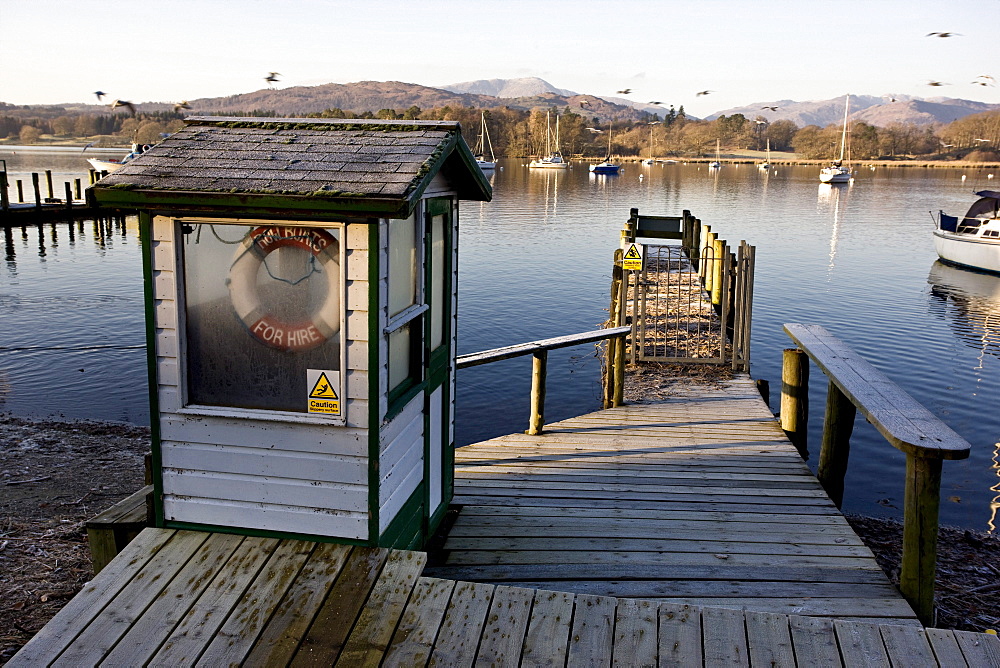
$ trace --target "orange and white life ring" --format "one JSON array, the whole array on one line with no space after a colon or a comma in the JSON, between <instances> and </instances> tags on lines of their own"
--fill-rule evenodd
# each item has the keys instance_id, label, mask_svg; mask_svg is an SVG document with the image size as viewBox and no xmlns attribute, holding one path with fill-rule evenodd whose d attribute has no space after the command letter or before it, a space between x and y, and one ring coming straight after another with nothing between
<instances>
[{"instance_id":1,"label":"orange and white life ring","mask_svg":"<svg viewBox=\"0 0 1000 668\"><path fill-rule=\"evenodd\" d=\"M303 352L320 346L339 331L341 318L340 307L340 281L339 243L326 229L278 226L260 226L251 231L238 248L229 272L228 287L235 312L253 337L269 347L288 352ZM267 312L262 305L256 288L258 272L267 255L278 248L298 248L311 253L319 264L327 285L327 293L324 302L306 321L286 322Z\"/></svg>"}]
</instances>

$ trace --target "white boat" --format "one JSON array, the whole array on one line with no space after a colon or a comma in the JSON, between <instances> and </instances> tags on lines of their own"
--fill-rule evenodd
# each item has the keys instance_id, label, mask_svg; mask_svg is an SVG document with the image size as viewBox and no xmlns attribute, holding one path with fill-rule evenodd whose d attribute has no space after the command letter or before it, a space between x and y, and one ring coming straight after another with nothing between
<instances>
[{"instance_id":1,"label":"white boat","mask_svg":"<svg viewBox=\"0 0 1000 668\"><path fill-rule=\"evenodd\" d=\"M766 150L766 155L765 162L758 164L758 169L762 171L766 171L770 169L771 166L770 161L770 146L769 139L767 139Z\"/></svg>"},{"instance_id":2,"label":"white boat","mask_svg":"<svg viewBox=\"0 0 1000 668\"><path fill-rule=\"evenodd\" d=\"M474 153L479 167L484 170L491 169L495 169L496 163L492 145L485 122L485 112L481 112L481 129ZM490 159L486 161L485 156L488 148Z\"/></svg>"},{"instance_id":3,"label":"white boat","mask_svg":"<svg viewBox=\"0 0 1000 668\"><path fill-rule=\"evenodd\" d=\"M546 146L546 156L542 158L533 160L529 164L529 168L562 169L567 169L569 165L563 158L559 150L559 117L557 116L556 124L555 143L555 150L552 150L551 140L552 136L549 121L550 115L547 111Z\"/></svg>"},{"instance_id":4,"label":"white boat","mask_svg":"<svg viewBox=\"0 0 1000 668\"><path fill-rule=\"evenodd\" d=\"M986 190L975 193L980 198L970 208L963 218L948 215L939 210L935 223L934 238L935 249L942 260L956 265L994 273L1000 273L1000 198L1000 192Z\"/></svg>"},{"instance_id":5,"label":"white boat","mask_svg":"<svg viewBox=\"0 0 1000 668\"><path fill-rule=\"evenodd\" d=\"M112 159L106 160L95 158L88 158L87 160L95 171L99 173L104 172L113 172L136 157L140 155L150 148L150 145L144 145L132 144L131 152L119 160Z\"/></svg>"},{"instance_id":6,"label":"white boat","mask_svg":"<svg viewBox=\"0 0 1000 668\"><path fill-rule=\"evenodd\" d=\"M716 160L708 164L709 169L721 169L720 154L720 141L718 138L716 141Z\"/></svg>"},{"instance_id":7,"label":"white boat","mask_svg":"<svg viewBox=\"0 0 1000 668\"><path fill-rule=\"evenodd\" d=\"M828 167L822 168L819 179L823 183L847 183L851 181L852 177L852 173L850 169L844 165L845 149L847 136L849 105L849 99L850 95L848 94L845 99L845 110L839 159L835 161Z\"/></svg>"},{"instance_id":8,"label":"white boat","mask_svg":"<svg viewBox=\"0 0 1000 668\"><path fill-rule=\"evenodd\" d=\"M589 165L589 172L596 174L618 174L622 166L612 162L611 151L612 124L609 121L608 140L608 146L607 157L601 163Z\"/></svg>"}]
</instances>

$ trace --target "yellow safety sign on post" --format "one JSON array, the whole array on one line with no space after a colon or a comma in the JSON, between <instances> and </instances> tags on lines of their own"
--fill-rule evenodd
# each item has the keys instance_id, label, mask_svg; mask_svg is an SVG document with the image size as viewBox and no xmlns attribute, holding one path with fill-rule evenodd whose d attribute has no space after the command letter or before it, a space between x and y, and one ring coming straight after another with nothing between
<instances>
[{"instance_id":1,"label":"yellow safety sign on post","mask_svg":"<svg viewBox=\"0 0 1000 668\"><path fill-rule=\"evenodd\" d=\"M308 413L317 413L341 416L341 402L338 393L340 375L337 371L307 369L308 402Z\"/></svg>"},{"instance_id":2,"label":"yellow safety sign on post","mask_svg":"<svg viewBox=\"0 0 1000 668\"><path fill-rule=\"evenodd\" d=\"M626 246L622 261L622 268L626 270L635 271L641 271L643 268L643 255L644 245L632 242Z\"/></svg>"}]
</instances>

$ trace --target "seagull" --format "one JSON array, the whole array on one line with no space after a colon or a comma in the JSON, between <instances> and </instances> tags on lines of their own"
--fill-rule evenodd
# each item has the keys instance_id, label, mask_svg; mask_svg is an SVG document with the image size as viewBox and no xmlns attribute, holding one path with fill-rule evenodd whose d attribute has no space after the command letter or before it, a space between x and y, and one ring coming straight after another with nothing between
<instances>
[{"instance_id":1,"label":"seagull","mask_svg":"<svg viewBox=\"0 0 1000 668\"><path fill-rule=\"evenodd\" d=\"M585 129L593 133L602 133L603 131L599 129L591 127L588 127Z\"/></svg>"},{"instance_id":2,"label":"seagull","mask_svg":"<svg viewBox=\"0 0 1000 668\"><path fill-rule=\"evenodd\" d=\"M970 83L983 86L995 86L995 80L993 76L987 75L981 75Z\"/></svg>"},{"instance_id":3,"label":"seagull","mask_svg":"<svg viewBox=\"0 0 1000 668\"><path fill-rule=\"evenodd\" d=\"M174 109L175 113L180 111L182 109L189 109L191 108L188 101L184 100L179 102L174 105Z\"/></svg>"},{"instance_id":4,"label":"seagull","mask_svg":"<svg viewBox=\"0 0 1000 668\"><path fill-rule=\"evenodd\" d=\"M590 106L590 104L591 104L589 100L582 100L577 103L582 107L585 106Z\"/></svg>"},{"instance_id":5,"label":"seagull","mask_svg":"<svg viewBox=\"0 0 1000 668\"><path fill-rule=\"evenodd\" d=\"M927 85L935 87L943 86L948 84L944 82L937 81L931 80L932 81L928 81Z\"/></svg>"},{"instance_id":6,"label":"seagull","mask_svg":"<svg viewBox=\"0 0 1000 668\"><path fill-rule=\"evenodd\" d=\"M889 97L888 99L889 103L893 103L897 101L897 99L893 97Z\"/></svg>"},{"instance_id":7,"label":"seagull","mask_svg":"<svg viewBox=\"0 0 1000 668\"><path fill-rule=\"evenodd\" d=\"M953 146L955 145L944 143L945 142L940 142L940 145L945 148L955 147Z\"/></svg>"},{"instance_id":8,"label":"seagull","mask_svg":"<svg viewBox=\"0 0 1000 668\"><path fill-rule=\"evenodd\" d=\"M631 88L626 88L615 92L618 94L624 94L626 95L631 94L632 90Z\"/></svg>"},{"instance_id":9,"label":"seagull","mask_svg":"<svg viewBox=\"0 0 1000 668\"><path fill-rule=\"evenodd\" d=\"M99 102L102 101L103 96L107 94L102 91L99 90L94 92L94 93L97 98Z\"/></svg>"},{"instance_id":10,"label":"seagull","mask_svg":"<svg viewBox=\"0 0 1000 668\"><path fill-rule=\"evenodd\" d=\"M94 141L96 142L91 142L84 146L81 152L85 152L86 150L92 146L93 146L98 142Z\"/></svg>"},{"instance_id":11,"label":"seagull","mask_svg":"<svg viewBox=\"0 0 1000 668\"><path fill-rule=\"evenodd\" d=\"M777 106L764 106L760 108L763 109L767 109L772 111L776 111L780 108Z\"/></svg>"},{"instance_id":12,"label":"seagull","mask_svg":"<svg viewBox=\"0 0 1000 668\"><path fill-rule=\"evenodd\" d=\"M109 105L113 111L118 107L123 107L127 108L131 115L135 116L136 112L135 107L131 102L117 99Z\"/></svg>"},{"instance_id":13,"label":"seagull","mask_svg":"<svg viewBox=\"0 0 1000 668\"><path fill-rule=\"evenodd\" d=\"M709 90L705 90L696 93L696 97L707 95L716 91Z\"/></svg>"},{"instance_id":14,"label":"seagull","mask_svg":"<svg viewBox=\"0 0 1000 668\"><path fill-rule=\"evenodd\" d=\"M664 104L660 101L651 101L647 104L654 105L661 105Z\"/></svg>"},{"instance_id":15,"label":"seagull","mask_svg":"<svg viewBox=\"0 0 1000 668\"><path fill-rule=\"evenodd\" d=\"M274 72L270 72L267 77L264 78L265 81L268 82L269 87L273 87L273 83L277 82L279 79L276 77L281 76L280 73Z\"/></svg>"},{"instance_id":16,"label":"seagull","mask_svg":"<svg viewBox=\"0 0 1000 668\"><path fill-rule=\"evenodd\" d=\"M958 33L946 32L931 32L924 36L936 36L942 38L946 38L954 36L962 36Z\"/></svg>"},{"instance_id":17,"label":"seagull","mask_svg":"<svg viewBox=\"0 0 1000 668\"><path fill-rule=\"evenodd\" d=\"M768 121L764 120L755 120L754 122L758 125L764 125L768 124Z\"/></svg>"},{"instance_id":18,"label":"seagull","mask_svg":"<svg viewBox=\"0 0 1000 668\"><path fill-rule=\"evenodd\" d=\"M972 140L978 143L987 143L991 140L979 138L974 138L976 139Z\"/></svg>"}]
</instances>

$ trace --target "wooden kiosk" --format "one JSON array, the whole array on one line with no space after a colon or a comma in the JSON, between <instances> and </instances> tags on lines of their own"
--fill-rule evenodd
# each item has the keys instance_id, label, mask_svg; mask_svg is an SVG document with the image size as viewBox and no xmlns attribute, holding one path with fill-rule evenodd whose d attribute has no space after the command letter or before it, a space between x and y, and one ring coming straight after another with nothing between
<instances>
[{"instance_id":1,"label":"wooden kiosk","mask_svg":"<svg viewBox=\"0 0 1000 668\"><path fill-rule=\"evenodd\" d=\"M91 187L99 205L139 209L145 276L156 526L303 538L402 548L419 547L437 526L452 496L458 199L489 201L492 190L454 122L194 117L183 129Z\"/></svg>"}]
</instances>

